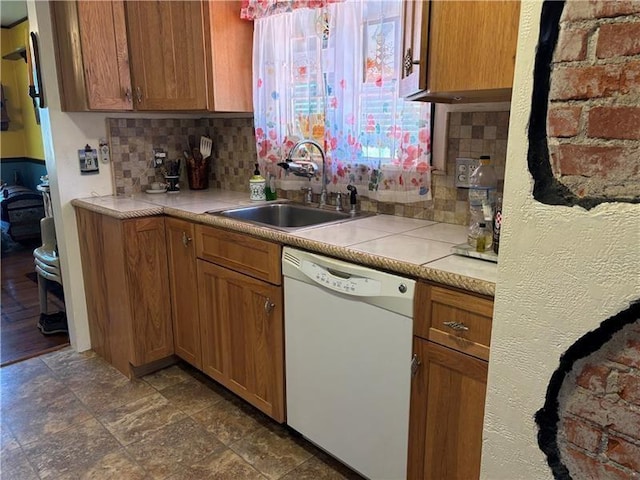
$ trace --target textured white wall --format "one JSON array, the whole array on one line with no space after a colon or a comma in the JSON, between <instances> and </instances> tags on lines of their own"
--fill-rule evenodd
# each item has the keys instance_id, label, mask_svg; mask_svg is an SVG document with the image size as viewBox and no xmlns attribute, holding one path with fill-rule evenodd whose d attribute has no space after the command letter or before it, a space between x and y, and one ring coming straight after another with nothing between
<instances>
[{"instance_id":1,"label":"textured white wall","mask_svg":"<svg viewBox=\"0 0 640 480\"><path fill-rule=\"evenodd\" d=\"M531 195L532 180L527 168L527 143L526 133L531 101L533 66L542 2L525 0L522 6L507 155L504 207L505 219L502 229L492 337L484 434L481 478L489 480L539 479L552 477L542 453L537 447L534 414L542 406L550 376L557 367L560 355L583 334L598 327L601 321L626 308L631 301L640 297L640 204L604 204L587 212L579 207L548 206L535 201Z\"/></svg>"}]
</instances>

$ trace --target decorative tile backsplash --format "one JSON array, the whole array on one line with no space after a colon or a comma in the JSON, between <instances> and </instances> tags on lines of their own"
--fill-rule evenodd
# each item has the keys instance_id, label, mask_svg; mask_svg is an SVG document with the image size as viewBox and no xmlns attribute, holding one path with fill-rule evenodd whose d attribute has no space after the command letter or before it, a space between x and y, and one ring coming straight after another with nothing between
<instances>
[{"instance_id":1,"label":"decorative tile backsplash","mask_svg":"<svg viewBox=\"0 0 640 480\"><path fill-rule=\"evenodd\" d=\"M449 114L449 128L446 164L447 175L433 175L433 217L425 217L433 220L464 225L468 223L469 208L468 203L468 189L455 188L456 168L455 162L457 157L465 157L478 158L482 155L490 155L499 181L498 189L501 193L504 177L509 120L509 111L500 112L453 112Z\"/></svg>"},{"instance_id":2,"label":"decorative tile backsplash","mask_svg":"<svg viewBox=\"0 0 640 480\"><path fill-rule=\"evenodd\" d=\"M256 157L253 118L150 119L107 119L107 127L112 151L112 171L116 193L125 195L146 190L152 182L163 180L160 170L151 166L153 148L162 148L167 151L169 159L183 158L182 151L187 148L188 135L195 135L198 140L201 135L211 136L214 144L212 156L211 187L239 191L248 191L248 180L252 174ZM449 132L447 150L447 175L433 174L432 179L433 200L409 204L398 204L373 201L362 195L360 201L362 210L463 225L468 223L468 190L455 187L455 158L460 157L477 157L490 154L499 179L504 179L509 112L499 112L453 112L449 114ZM295 191L278 191L279 196L302 201L302 193ZM183 189L188 188L183 166L180 183Z\"/></svg>"},{"instance_id":3,"label":"decorative tile backsplash","mask_svg":"<svg viewBox=\"0 0 640 480\"><path fill-rule=\"evenodd\" d=\"M252 118L216 118L211 120L214 148L212 169L213 187L236 191L246 191L249 196L248 181L254 170L254 164L257 160L253 122Z\"/></svg>"},{"instance_id":4,"label":"decorative tile backsplash","mask_svg":"<svg viewBox=\"0 0 640 480\"><path fill-rule=\"evenodd\" d=\"M116 195L128 195L146 190L151 183L164 181L160 170L152 167L153 149L158 148L165 150L169 160L184 159L182 151L188 148L188 135L195 135L198 141L201 135L209 135L211 128L210 123L211 119L174 119L108 118L107 127L112 159L112 174ZM186 176L185 181L180 183L186 187Z\"/></svg>"}]
</instances>

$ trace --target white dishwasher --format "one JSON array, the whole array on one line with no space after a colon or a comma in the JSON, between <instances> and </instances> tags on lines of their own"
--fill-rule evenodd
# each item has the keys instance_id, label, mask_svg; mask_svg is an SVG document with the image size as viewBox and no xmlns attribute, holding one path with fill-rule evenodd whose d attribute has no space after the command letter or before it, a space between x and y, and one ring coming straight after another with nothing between
<instances>
[{"instance_id":1,"label":"white dishwasher","mask_svg":"<svg viewBox=\"0 0 640 480\"><path fill-rule=\"evenodd\" d=\"M413 280L286 247L283 251L283 269L284 279L287 423L311 441L366 477L377 480L403 480L406 476L411 367L413 301L415 284Z\"/></svg>"}]
</instances>

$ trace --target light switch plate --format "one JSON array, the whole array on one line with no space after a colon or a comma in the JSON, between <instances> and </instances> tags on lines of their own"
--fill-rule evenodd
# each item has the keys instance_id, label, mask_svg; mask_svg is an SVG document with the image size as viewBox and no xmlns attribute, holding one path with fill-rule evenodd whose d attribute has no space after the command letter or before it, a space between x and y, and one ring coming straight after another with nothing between
<instances>
[{"instance_id":1,"label":"light switch plate","mask_svg":"<svg viewBox=\"0 0 640 480\"><path fill-rule=\"evenodd\" d=\"M469 177L480 164L480 160L472 158L461 157L456 159L456 175L455 186L459 188L469 188Z\"/></svg>"},{"instance_id":2,"label":"light switch plate","mask_svg":"<svg viewBox=\"0 0 640 480\"><path fill-rule=\"evenodd\" d=\"M109 146L106 139L102 138L99 142L98 154L99 158L102 163L108 163L110 159L110 155Z\"/></svg>"},{"instance_id":3,"label":"light switch plate","mask_svg":"<svg viewBox=\"0 0 640 480\"><path fill-rule=\"evenodd\" d=\"M153 166L155 167L159 167L163 166L165 161L167 157L167 153L162 149L153 149Z\"/></svg>"}]
</instances>

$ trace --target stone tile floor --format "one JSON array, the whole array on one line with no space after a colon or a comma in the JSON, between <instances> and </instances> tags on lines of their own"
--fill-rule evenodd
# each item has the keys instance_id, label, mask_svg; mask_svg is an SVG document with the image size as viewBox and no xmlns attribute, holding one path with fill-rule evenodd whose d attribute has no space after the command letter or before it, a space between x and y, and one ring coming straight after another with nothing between
<instances>
[{"instance_id":1,"label":"stone tile floor","mask_svg":"<svg viewBox=\"0 0 640 480\"><path fill-rule=\"evenodd\" d=\"M361 479L357 475L316 448L286 427L276 423L188 365L178 364L132 382L92 352L78 354L70 348L65 349L0 368L0 479L7 480L54 479L133 480L141 479L194 480L217 479L240 480L324 480Z\"/></svg>"}]
</instances>

